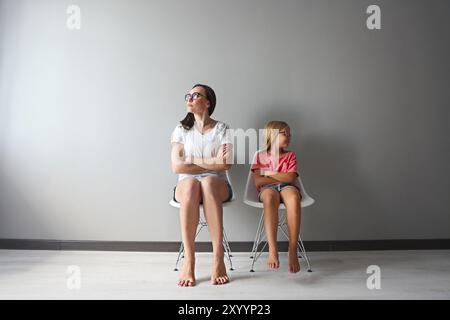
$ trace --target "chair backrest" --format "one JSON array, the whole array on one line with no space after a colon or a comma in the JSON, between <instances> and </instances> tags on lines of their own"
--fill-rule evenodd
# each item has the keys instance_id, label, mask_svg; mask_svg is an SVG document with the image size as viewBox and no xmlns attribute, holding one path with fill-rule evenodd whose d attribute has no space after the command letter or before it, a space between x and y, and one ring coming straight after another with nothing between
<instances>
[{"instance_id":1,"label":"chair backrest","mask_svg":"<svg viewBox=\"0 0 450 320\"><path fill-rule=\"evenodd\" d=\"M258 192L256 188L254 179L254 175L250 169L249 171L245 190L244 199L244 203L245 203L251 206L258 207L262 208L262 204L258 198ZM308 195L306 191L302 182L300 174L297 178L298 182L300 186L300 190L302 198L301 201L301 207L306 207L311 205L316 201ZM259 149L253 157L252 164L255 163L257 153L261 151Z\"/></svg>"},{"instance_id":2,"label":"chair backrest","mask_svg":"<svg viewBox=\"0 0 450 320\"><path fill-rule=\"evenodd\" d=\"M228 202L236 201L235 200L236 198L235 193L232 182L231 181L230 174L229 176L229 171L227 170L225 171L227 180L231 188L232 192L232 197Z\"/></svg>"},{"instance_id":3,"label":"chair backrest","mask_svg":"<svg viewBox=\"0 0 450 320\"><path fill-rule=\"evenodd\" d=\"M231 187L232 191L232 198L228 201L223 203L223 207L228 206L228 204L234 201L235 201L236 198L235 193L230 177L228 170L225 171L225 172L227 180ZM171 199L169 202L170 205L177 208L180 208L180 203L173 200L173 197L171 197Z\"/></svg>"}]
</instances>

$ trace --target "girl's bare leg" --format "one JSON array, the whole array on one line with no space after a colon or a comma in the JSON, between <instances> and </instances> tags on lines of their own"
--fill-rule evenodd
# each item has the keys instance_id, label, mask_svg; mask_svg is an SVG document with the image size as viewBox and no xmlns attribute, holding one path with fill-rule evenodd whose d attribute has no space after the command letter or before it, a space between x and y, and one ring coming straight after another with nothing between
<instances>
[{"instance_id":1,"label":"girl's bare leg","mask_svg":"<svg viewBox=\"0 0 450 320\"><path fill-rule=\"evenodd\" d=\"M264 221L267 239L269 246L269 257L267 261L268 267L272 269L276 269L280 266L277 242L278 219L279 219L278 213L280 201L280 193L277 191L269 188L264 190L263 190L260 197L263 203L264 207Z\"/></svg>"},{"instance_id":2,"label":"girl's bare leg","mask_svg":"<svg viewBox=\"0 0 450 320\"><path fill-rule=\"evenodd\" d=\"M211 279L211 284L224 284L229 282L224 261L223 236L223 210L222 203L228 199L229 193L227 185L225 180L219 177L213 176L209 176L202 179L201 184L204 210L206 219L212 240L213 250L213 265Z\"/></svg>"},{"instance_id":3,"label":"girl's bare leg","mask_svg":"<svg viewBox=\"0 0 450 320\"><path fill-rule=\"evenodd\" d=\"M297 253L297 242L299 237L301 218L301 212L300 197L298 189L294 187L288 187L283 189L280 193L283 201L286 207L287 222L289 239L288 260L288 270L292 273L296 273L300 271L300 266Z\"/></svg>"},{"instance_id":4,"label":"girl's bare leg","mask_svg":"<svg viewBox=\"0 0 450 320\"><path fill-rule=\"evenodd\" d=\"M195 237L197 228L199 221L199 207L201 200L201 189L200 182L194 178L185 178L179 182L176 188L175 197L178 202L180 202L180 219L182 239L184 247L184 254L185 258L178 283L178 285L183 287L195 285Z\"/></svg>"}]
</instances>

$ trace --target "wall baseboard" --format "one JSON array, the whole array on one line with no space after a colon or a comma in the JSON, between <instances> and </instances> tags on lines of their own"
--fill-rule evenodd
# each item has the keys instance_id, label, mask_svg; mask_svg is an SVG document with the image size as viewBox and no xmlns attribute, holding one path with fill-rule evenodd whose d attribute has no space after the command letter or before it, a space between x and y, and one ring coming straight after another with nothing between
<instances>
[{"instance_id":1,"label":"wall baseboard","mask_svg":"<svg viewBox=\"0 0 450 320\"><path fill-rule=\"evenodd\" d=\"M180 246L180 242L126 241L101 241L79 240L57 240L35 239L0 239L0 249L21 250L76 250L99 251L126 251L159 252L178 252ZM352 251L375 250L441 250L450 249L450 239L392 239L388 240L342 240L320 241L303 241L307 251ZM243 242L230 242L230 246L233 252L250 252L254 243L245 241ZM212 249L210 242L196 242L196 250L199 252L210 252ZM279 247L280 251L287 251L287 242L279 242Z\"/></svg>"}]
</instances>

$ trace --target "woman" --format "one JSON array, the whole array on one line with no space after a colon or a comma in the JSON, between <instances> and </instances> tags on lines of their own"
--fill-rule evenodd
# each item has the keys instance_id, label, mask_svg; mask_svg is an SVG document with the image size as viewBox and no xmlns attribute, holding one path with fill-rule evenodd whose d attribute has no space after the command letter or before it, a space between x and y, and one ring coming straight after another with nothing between
<instances>
[{"instance_id":1,"label":"woman","mask_svg":"<svg viewBox=\"0 0 450 320\"><path fill-rule=\"evenodd\" d=\"M178 285L186 287L195 285L195 238L197 226L199 222L199 205L203 204L206 221L211 235L213 248L213 264L211 278L211 284L225 284L229 281L224 262L224 250L222 245L223 233L223 212L222 203L230 200L232 196L232 191L227 179L225 171L231 167L232 153L232 141L227 133L228 125L210 117L216 106L216 97L214 92L208 85L196 84L185 97L188 114L174 130L171 137L172 149L171 156L173 172L179 174L178 182L174 190L174 200L180 203L180 216L182 239L185 252L185 257Z\"/></svg>"}]
</instances>

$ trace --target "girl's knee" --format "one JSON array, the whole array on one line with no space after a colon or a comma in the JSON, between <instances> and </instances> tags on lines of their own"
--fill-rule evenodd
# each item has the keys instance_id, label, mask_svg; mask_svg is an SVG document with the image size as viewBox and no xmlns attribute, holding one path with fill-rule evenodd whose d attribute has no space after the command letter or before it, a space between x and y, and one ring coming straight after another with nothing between
<instances>
[{"instance_id":1,"label":"girl's knee","mask_svg":"<svg viewBox=\"0 0 450 320\"><path fill-rule=\"evenodd\" d=\"M293 187L287 187L289 188L285 188L282 192L282 195L283 201L297 201L301 199L300 193L298 189Z\"/></svg>"},{"instance_id":2,"label":"girl's knee","mask_svg":"<svg viewBox=\"0 0 450 320\"><path fill-rule=\"evenodd\" d=\"M265 190L261 195L261 199L265 207L267 205L279 204L280 202L280 196L278 192L274 190Z\"/></svg>"},{"instance_id":3,"label":"girl's knee","mask_svg":"<svg viewBox=\"0 0 450 320\"><path fill-rule=\"evenodd\" d=\"M299 210L301 202L300 201L300 197L294 195L290 197L284 197L283 199L283 203L284 203L286 207L291 208L298 208Z\"/></svg>"},{"instance_id":4,"label":"girl's knee","mask_svg":"<svg viewBox=\"0 0 450 320\"><path fill-rule=\"evenodd\" d=\"M301 214L301 208L300 201L295 199L290 199L282 202L286 205L285 206L288 214L293 214L293 213L297 214Z\"/></svg>"}]
</instances>

